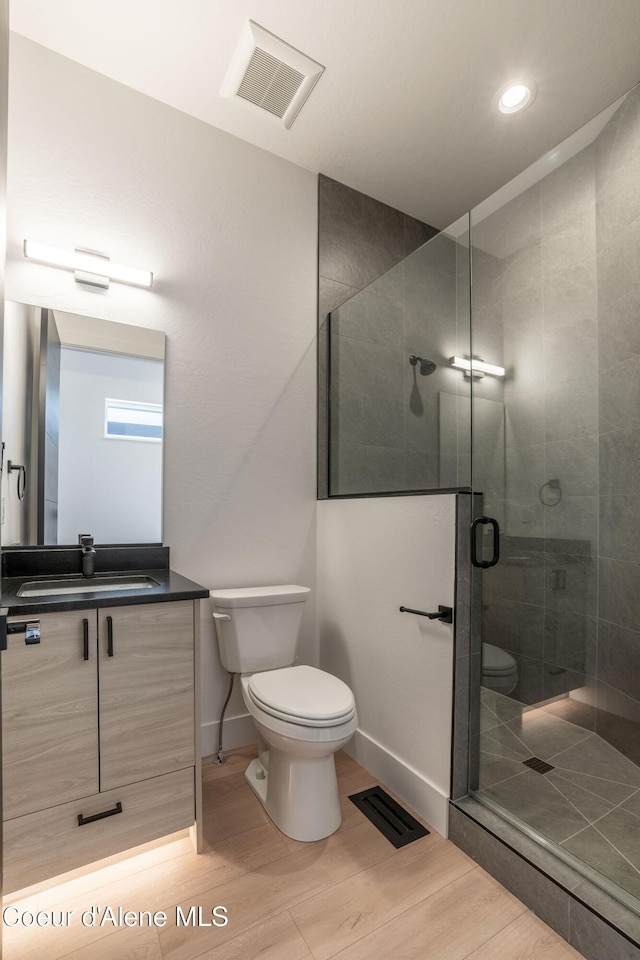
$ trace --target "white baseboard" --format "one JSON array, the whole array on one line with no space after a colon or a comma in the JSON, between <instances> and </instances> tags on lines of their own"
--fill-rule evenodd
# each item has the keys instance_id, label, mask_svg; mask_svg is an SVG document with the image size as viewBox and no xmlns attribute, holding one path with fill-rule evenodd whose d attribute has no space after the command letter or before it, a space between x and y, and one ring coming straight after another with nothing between
<instances>
[{"instance_id":1,"label":"white baseboard","mask_svg":"<svg viewBox=\"0 0 640 960\"><path fill-rule=\"evenodd\" d=\"M227 717L223 723L223 752L238 747L243 747L256 742L256 735L254 723L249 714L236 717ZM201 753L203 757L217 754L219 721L206 722L201 725Z\"/></svg>"},{"instance_id":2,"label":"white baseboard","mask_svg":"<svg viewBox=\"0 0 640 960\"><path fill-rule=\"evenodd\" d=\"M448 819L449 797L425 777L363 732L359 728L352 739L344 749L353 759L390 789L444 837L448 837Z\"/></svg>"}]
</instances>

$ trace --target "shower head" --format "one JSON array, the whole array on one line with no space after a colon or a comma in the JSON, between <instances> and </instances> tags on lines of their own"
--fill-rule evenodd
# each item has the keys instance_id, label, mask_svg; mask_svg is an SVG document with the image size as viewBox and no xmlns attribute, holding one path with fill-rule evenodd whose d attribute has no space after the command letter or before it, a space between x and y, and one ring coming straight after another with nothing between
<instances>
[{"instance_id":1,"label":"shower head","mask_svg":"<svg viewBox=\"0 0 640 960\"><path fill-rule=\"evenodd\" d=\"M409 357L410 364L415 367L419 362L420 366L420 374L423 376L427 376L433 373L436 369L437 365L434 361L413 355Z\"/></svg>"}]
</instances>

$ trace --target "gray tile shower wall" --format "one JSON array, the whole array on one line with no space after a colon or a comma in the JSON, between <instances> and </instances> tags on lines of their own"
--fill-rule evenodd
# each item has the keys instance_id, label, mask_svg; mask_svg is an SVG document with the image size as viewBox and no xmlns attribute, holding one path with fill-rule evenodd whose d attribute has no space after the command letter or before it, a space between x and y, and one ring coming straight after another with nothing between
<instances>
[{"instance_id":1,"label":"gray tile shower wall","mask_svg":"<svg viewBox=\"0 0 640 960\"><path fill-rule=\"evenodd\" d=\"M355 290L361 290L436 234L436 229L321 174L318 179L319 199L319 276ZM320 316L323 320L328 311L338 305L335 301L326 309L320 304Z\"/></svg>"},{"instance_id":2,"label":"gray tile shower wall","mask_svg":"<svg viewBox=\"0 0 640 960\"><path fill-rule=\"evenodd\" d=\"M640 323L640 90L630 94L594 142L506 206L476 226L473 232L474 274L473 296L474 324L490 323L504 350L505 468L501 487L494 475L482 476L482 461L475 456L477 488L485 492L485 511L502 521L505 560L483 578L484 639L510 651L518 661L520 680L513 696L527 704L574 691L591 707L591 727L629 758L640 763L640 672L635 668L640 642ZM553 480L559 480L562 497L555 503Z\"/></svg>"},{"instance_id":3,"label":"gray tile shower wall","mask_svg":"<svg viewBox=\"0 0 640 960\"><path fill-rule=\"evenodd\" d=\"M320 498L328 497L327 315L397 264L436 234L436 229L321 174L318 180L319 263L318 322L319 377L318 474L318 494ZM344 385L350 385L359 415L357 422L350 425L352 433L336 443L333 452L345 481L345 489L364 489L374 481L380 489L397 489L398 431L402 433L402 409L399 394L394 421L392 405L390 417L385 403L385 417L379 417L376 401L387 388L402 387L403 373L399 357L386 356L397 337L397 320L402 324L402 304L394 303L393 289L383 298L370 297L370 302L357 307L358 316L352 318L354 327L340 357ZM377 372L377 379L357 377L362 365Z\"/></svg>"},{"instance_id":4,"label":"gray tile shower wall","mask_svg":"<svg viewBox=\"0 0 640 960\"><path fill-rule=\"evenodd\" d=\"M640 96L637 90L630 94L596 141L595 173L596 197L598 317L598 354L600 445L600 545L598 563L599 628L597 658L597 731L629 758L640 764L640 672L637 668L640 645L640 551L637 544L640 533L640 375L640 325L637 318L640 305L640 183L637 166L640 160Z\"/></svg>"}]
</instances>

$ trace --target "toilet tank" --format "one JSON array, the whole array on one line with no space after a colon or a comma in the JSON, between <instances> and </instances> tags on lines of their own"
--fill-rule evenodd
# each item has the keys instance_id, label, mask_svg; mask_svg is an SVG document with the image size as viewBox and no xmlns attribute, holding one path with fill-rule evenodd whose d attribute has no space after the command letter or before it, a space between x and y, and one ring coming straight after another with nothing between
<instances>
[{"instance_id":1,"label":"toilet tank","mask_svg":"<svg viewBox=\"0 0 640 960\"><path fill-rule=\"evenodd\" d=\"M227 671L235 673L253 673L292 665L295 658L297 639L304 604L310 592L309 588L296 585L280 585L263 587L211 590L210 595L214 611L230 617L215 619L221 661Z\"/></svg>"}]
</instances>

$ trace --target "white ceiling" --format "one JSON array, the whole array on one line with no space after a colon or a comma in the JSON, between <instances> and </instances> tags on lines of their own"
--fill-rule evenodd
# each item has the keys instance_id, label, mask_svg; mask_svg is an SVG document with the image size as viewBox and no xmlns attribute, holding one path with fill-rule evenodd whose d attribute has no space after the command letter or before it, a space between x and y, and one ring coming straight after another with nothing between
<instances>
[{"instance_id":1,"label":"white ceiling","mask_svg":"<svg viewBox=\"0 0 640 960\"><path fill-rule=\"evenodd\" d=\"M12 30L84 65L308 169L325 174L438 227L444 227L487 196L640 81L640 0L181 0L10 0ZM246 20L251 18L327 68L289 131L276 118L238 98L224 98L219 93ZM504 117L493 106L496 92L512 79L532 77L538 85L537 101L520 115Z\"/></svg>"}]
</instances>

